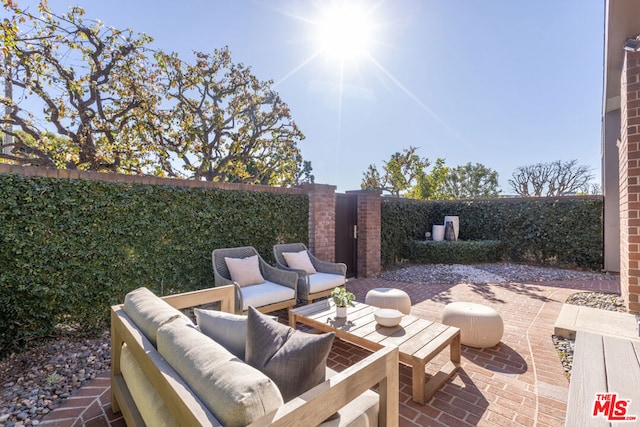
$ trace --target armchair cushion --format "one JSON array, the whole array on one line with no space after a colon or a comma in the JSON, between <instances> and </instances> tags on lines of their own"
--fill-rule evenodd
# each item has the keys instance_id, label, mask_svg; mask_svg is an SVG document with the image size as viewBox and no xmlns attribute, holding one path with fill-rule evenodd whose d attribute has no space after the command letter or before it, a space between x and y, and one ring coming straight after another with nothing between
<instances>
[{"instance_id":1,"label":"armchair cushion","mask_svg":"<svg viewBox=\"0 0 640 427\"><path fill-rule=\"evenodd\" d=\"M267 281L264 283L259 285L249 286L242 288L243 302L242 311L247 311L249 306L260 307L284 301L289 300L295 297L295 290L289 287Z\"/></svg>"},{"instance_id":2,"label":"armchair cushion","mask_svg":"<svg viewBox=\"0 0 640 427\"><path fill-rule=\"evenodd\" d=\"M246 350L246 362L253 366L271 378L276 384L286 402L325 381L326 363L328 355L331 350L335 333L328 333L319 335L306 333L281 324L269 317L262 314L253 307L249 307L248 316Z\"/></svg>"},{"instance_id":3,"label":"armchair cushion","mask_svg":"<svg viewBox=\"0 0 640 427\"><path fill-rule=\"evenodd\" d=\"M336 287L342 286L345 284L345 280L344 276L335 274L323 273L318 272L319 273L309 276L309 291L312 293L319 292L335 288Z\"/></svg>"},{"instance_id":4,"label":"armchair cushion","mask_svg":"<svg viewBox=\"0 0 640 427\"><path fill-rule=\"evenodd\" d=\"M298 252L283 252L282 254L289 268L291 268L305 271L308 275L312 275L317 272L310 259L308 254L306 250Z\"/></svg>"},{"instance_id":5,"label":"armchair cushion","mask_svg":"<svg viewBox=\"0 0 640 427\"><path fill-rule=\"evenodd\" d=\"M265 283L265 280L260 271L258 255L255 255L244 258L234 258L226 257L224 258L232 280L236 282L241 287Z\"/></svg>"}]
</instances>

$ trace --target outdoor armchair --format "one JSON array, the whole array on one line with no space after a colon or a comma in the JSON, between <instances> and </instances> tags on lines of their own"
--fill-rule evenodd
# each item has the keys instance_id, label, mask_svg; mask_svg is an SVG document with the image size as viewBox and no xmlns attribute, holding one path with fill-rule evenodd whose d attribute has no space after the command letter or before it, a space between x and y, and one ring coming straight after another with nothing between
<instances>
[{"instance_id":1,"label":"outdoor armchair","mask_svg":"<svg viewBox=\"0 0 640 427\"><path fill-rule=\"evenodd\" d=\"M255 248L248 246L233 248L215 249L212 253L212 258L215 286L222 286L233 284L236 291L236 301L235 312L240 313L246 313L250 305L262 312L268 312L291 307L295 305L297 300L297 273L275 268L264 261ZM243 283L247 275L259 276L256 280L249 280ZM250 260L255 262L255 258L250 257L257 257L257 261L253 264L247 264ZM235 281L232 272L237 276ZM233 266L238 263L241 267ZM240 281L239 276L243 276Z\"/></svg>"},{"instance_id":2,"label":"outdoor armchair","mask_svg":"<svg viewBox=\"0 0 640 427\"><path fill-rule=\"evenodd\" d=\"M310 303L314 300L329 295L334 288L345 285L346 281L346 272L347 266L343 263L335 263L323 261L319 259L310 253L305 245L301 243L291 243L289 244L278 244L273 246L273 251L277 267L284 271L290 271L298 273L298 280L297 285L298 297L308 303ZM287 254L293 254L294 259L299 260L302 254L302 262L306 263L304 252L311 264L312 268L310 269L299 268L300 266L297 262L292 264L286 260ZM291 255L288 255L290 261L292 260Z\"/></svg>"}]
</instances>

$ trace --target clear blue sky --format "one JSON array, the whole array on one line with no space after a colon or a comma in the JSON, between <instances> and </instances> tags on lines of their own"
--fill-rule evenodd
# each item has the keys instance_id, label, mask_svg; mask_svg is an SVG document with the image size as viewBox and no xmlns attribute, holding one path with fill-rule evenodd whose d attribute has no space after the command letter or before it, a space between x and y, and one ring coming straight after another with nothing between
<instances>
[{"instance_id":1,"label":"clear blue sky","mask_svg":"<svg viewBox=\"0 0 640 427\"><path fill-rule=\"evenodd\" d=\"M307 138L299 144L305 160L311 160L317 183L335 184L340 192L358 189L364 172L371 163L379 165L393 153L411 145L420 147L419 154L433 160L442 156L450 167L476 161L498 171L503 193L512 193L507 183L516 167L540 162L577 159L579 163L592 167L598 183L600 178L603 41L603 1L587 0L542 0L525 2L509 0L396 0L360 2L365 12L354 16L367 16L365 28L351 38L369 34L363 54L348 53L350 61L341 62L317 35L320 21L338 1L248 0L221 1L207 0L184 0L180 2L160 0L113 0L97 2L75 2L85 8L88 18L97 18L118 28L128 27L155 37L153 47L178 52L188 59L192 50L209 51L228 45L234 61L250 65L259 80L273 80L282 99L290 106L294 119ZM49 4L59 11L63 1L55 0Z\"/></svg>"}]
</instances>

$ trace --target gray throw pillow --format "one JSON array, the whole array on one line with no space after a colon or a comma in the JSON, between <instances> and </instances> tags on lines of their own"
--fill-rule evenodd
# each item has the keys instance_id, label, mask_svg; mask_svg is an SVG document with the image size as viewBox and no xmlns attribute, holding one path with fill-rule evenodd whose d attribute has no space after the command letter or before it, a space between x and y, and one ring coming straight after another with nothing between
<instances>
[{"instance_id":1,"label":"gray throw pillow","mask_svg":"<svg viewBox=\"0 0 640 427\"><path fill-rule=\"evenodd\" d=\"M220 344L237 357L244 361L245 359L245 348L247 324L247 320L246 316L219 311L199 309L194 309L197 325L201 332L208 336Z\"/></svg>"},{"instance_id":2,"label":"gray throw pillow","mask_svg":"<svg viewBox=\"0 0 640 427\"><path fill-rule=\"evenodd\" d=\"M317 334L305 333L279 323L250 306L248 311L246 353L246 362L262 372L274 381L280 391L285 402L294 398L325 381L326 361L331 350L335 333Z\"/></svg>"}]
</instances>

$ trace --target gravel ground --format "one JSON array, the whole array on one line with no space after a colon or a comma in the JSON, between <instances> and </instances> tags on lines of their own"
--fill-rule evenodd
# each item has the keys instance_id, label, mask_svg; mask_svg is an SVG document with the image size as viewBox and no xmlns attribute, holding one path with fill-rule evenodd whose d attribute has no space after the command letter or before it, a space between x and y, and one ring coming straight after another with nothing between
<instances>
[{"instance_id":1,"label":"gravel ground","mask_svg":"<svg viewBox=\"0 0 640 427\"><path fill-rule=\"evenodd\" d=\"M0 426L11 427L38 425L42 418L89 381L110 367L110 336L108 330L99 337L93 339L79 338L71 336L41 344L21 353L11 355L0 361Z\"/></svg>"},{"instance_id":2,"label":"gravel ground","mask_svg":"<svg viewBox=\"0 0 640 427\"><path fill-rule=\"evenodd\" d=\"M11 427L38 425L43 417L88 382L110 367L110 334L106 330L101 336L93 339L75 338L72 335L36 346L24 352L11 355L0 361L0 426ZM381 275L384 279L425 283L471 283L478 284L487 283L516 282L525 283L545 281L578 280L616 280L617 276L606 274L536 267L509 263L470 265L439 265L413 266L385 272ZM608 309L625 310L618 295L581 293L572 297L575 303ZM572 341L553 338L566 371L570 372L573 348Z\"/></svg>"},{"instance_id":3,"label":"gravel ground","mask_svg":"<svg viewBox=\"0 0 640 427\"><path fill-rule=\"evenodd\" d=\"M582 280L617 280L618 275L564 269L539 267L510 263L491 263L493 264L463 265L445 265L441 264L408 266L403 268L383 272L380 277L388 280L407 281L415 283L434 283L451 284L466 283L477 284L510 282L525 283L549 281Z\"/></svg>"}]
</instances>

